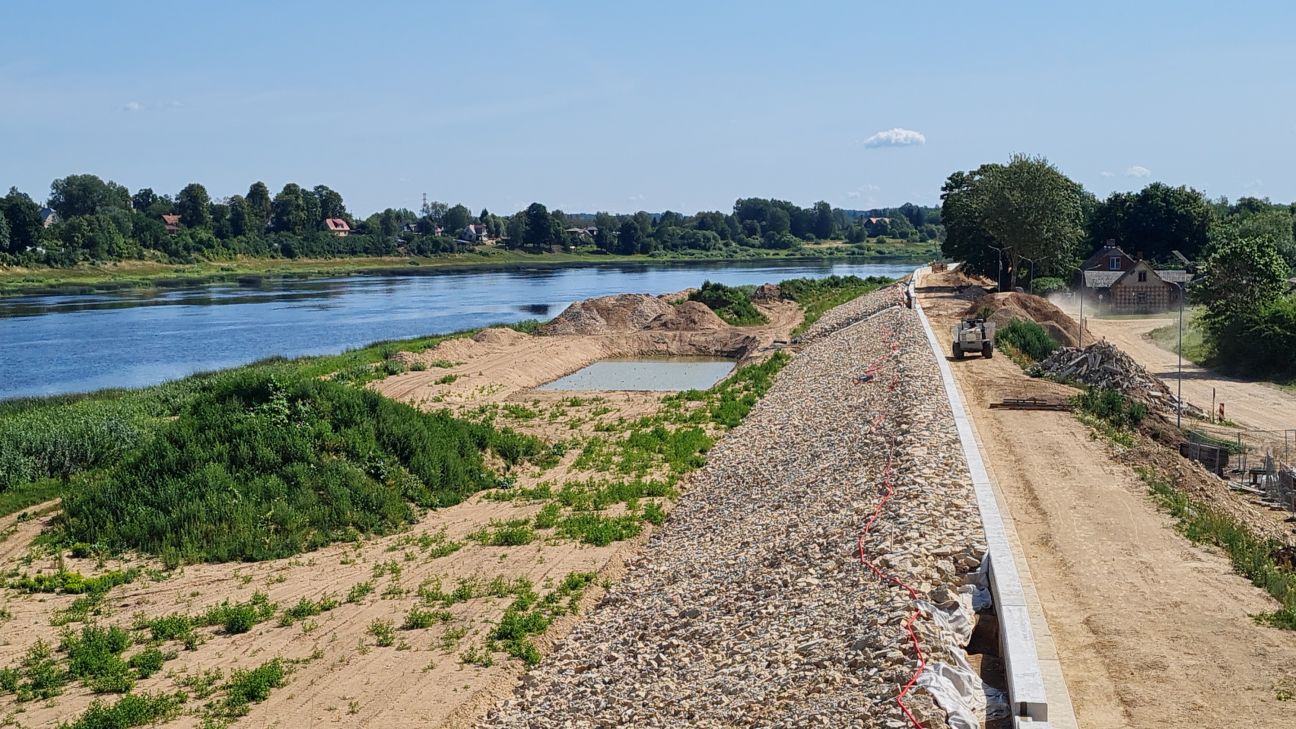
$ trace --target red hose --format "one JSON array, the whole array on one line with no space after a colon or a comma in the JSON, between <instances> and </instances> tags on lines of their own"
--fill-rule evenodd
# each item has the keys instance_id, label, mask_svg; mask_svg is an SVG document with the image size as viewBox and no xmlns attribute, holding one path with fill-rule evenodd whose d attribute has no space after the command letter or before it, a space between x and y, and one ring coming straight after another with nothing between
<instances>
[{"instance_id":1,"label":"red hose","mask_svg":"<svg viewBox=\"0 0 1296 729\"><path fill-rule=\"evenodd\" d=\"M865 538L879 519L885 506L894 495L893 468L895 451L893 445L889 451L883 473L884 493L857 539L858 556L861 563L880 579L891 583L905 590L911 599L916 601L921 596L915 589L893 574L884 571L866 556ZM917 729L924 729L922 724L913 714L904 701L925 669L925 656L913 625L921 613L915 608L907 618L904 626L918 658L918 668L903 687L895 699L902 712ZM889 342L892 354L898 353L899 347L894 337L894 330L887 328L884 335ZM884 419L884 414L880 411L869 427L869 432L875 432ZM898 373L893 372L889 384L889 390L894 391L898 380ZM880 369L880 363L876 361L867 371L870 375Z\"/></svg>"}]
</instances>

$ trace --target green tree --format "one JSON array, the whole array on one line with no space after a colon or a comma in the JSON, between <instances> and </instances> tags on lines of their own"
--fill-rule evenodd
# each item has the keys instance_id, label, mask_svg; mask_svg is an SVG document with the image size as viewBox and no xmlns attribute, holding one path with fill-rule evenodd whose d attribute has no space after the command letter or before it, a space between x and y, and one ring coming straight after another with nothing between
<instances>
[{"instance_id":1,"label":"green tree","mask_svg":"<svg viewBox=\"0 0 1296 729\"><path fill-rule=\"evenodd\" d=\"M106 182L97 176L88 174L70 176L55 180L52 184L48 203L65 222L77 216L94 214L112 207L130 209L131 203L129 191L124 187L112 181Z\"/></svg>"},{"instance_id":2,"label":"green tree","mask_svg":"<svg viewBox=\"0 0 1296 729\"><path fill-rule=\"evenodd\" d=\"M342 197L339 193L324 185L319 185L313 188L313 192L319 203L320 211L320 221L331 218L340 218L345 219L349 217Z\"/></svg>"},{"instance_id":3,"label":"green tree","mask_svg":"<svg viewBox=\"0 0 1296 729\"><path fill-rule=\"evenodd\" d=\"M989 244L1001 249L1010 288L1016 286L1023 259L1030 259L1040 272L1046 273L1068 264L1078 254L1078 246L1084 236L1083 219L1083 190L1044 158L1017 154L1012 157L1007 165L986 165L964 181L968 186L965 207L942 207L942 215L948 230L953 223L951 215L970 215L969 227L989 237ZM994 251L984 251L977 259L985 265Z\"/></svg>"},{"instance_id":4,"label":"green tree","mask_svg":"<svg viewBox=\"0 0 1296 729\"><path fill-rule=\"evenodd\" d=\"M272 214L272 200L268 188L264 182L258 181L250 185L246 198L248 217L247 228L249 232L259 234L264 233L270 223Z\"/></svg>"},{"instance_id":5,"label":"green tree","mask_svg":"<svg viewBox=\"0 0 1296 729\"><path fill-rule=\"evenodd\" d=\"M470 211L463 205L457 204L447 209L441 221L446 234L452 236L458 236L467 226L470 223L471 215Z\"/></svg>"},{"instance_id":6,"label":"green tree","mask_svg":"<svg viewBox=\"0 0 1296 729\"><path fill-rule=\"evenodd\" d=\"M189 228L210 228L212 223L211 202L205 187L198 183L189 183L178 193L176 200L176 210L180 214L182 224Z\"/></svg>"},{"instance_id":7,"label":"green tree","mask_svg":"<svg viewBox=\"0 0 1296 729\"><path fill-rule=\"evenodd\" d=\"M235 195L230 198L228 203L229 213L229 231L232 236L242 236L249 232L249 222L250 218L249 208L245 198L239 195Z\"/></svg>"},{"instance_id":8,"label":"green tree","mask_svg":"<svg viewBox=\"0 0 1296 729\"><path fill-rule=\"evenodd\" d=\"M10 227L7 219L4 215L0 215L0 253L10 252L11 248L11 242Z\"/></svg>"},{"instance_id":9,"label":"green tree","mask_svg":"<svg viewBox=\"0 0 1296 729\"><path fill-rule=\"evenodd\" d=\"M642 243L641 239L647 236L633 217L627 217L621 223L618 229L615 252L620 255L632 255L639 252Z\"/></svg>"},{"instance_id":10,"label":"green tree","mask_svg":"<svg viewBox=\"0 0 1296 729\"><path fill-rule=\"evenodd\" d=\"M1281 295L1285 288L1290 269L1279 253L1273 241L1266 238L1248 237L1219 241L1205 260L1203 280L1195 290L1200 301L1206 305L1208 327L1217 330L1228 326L1254 312L1257 308Z\"/></svg>"},{"instance_id":11,"label":"green tree","mask_svg":"<svg viewBox=\"0 0 1296 729\"><path fill-rule=\"evenodd\" d=\"M294 183L287 183L272 201L272 209L271 228L276 232L285 232L299 235L307 230L312 228L304 193L301 187Z\"/></svg>"},{"instance_id":12,"label":"green tree","mask_svg":"<svg viewBox=\"0 0 1296 729\"><path fill-rule=\"evenodd\" d=\"M144 212L158 202L159 198L151 188L141 188L131 197L131 202L133 210Z\"/></svg>"},{"instance_id":13,"label":"green tree","mask_svg":"<svg viewBox=\"0 0 1296 729\"><path fill-rule=\"evenodd\" d=\"M7 226L9 230L9 252L19 253L38 245L42 234L43 226L40 216L40 207L26 194L21 192L15 187L11 187L7 195L0 199L0 215L7 219Z\"/></svg>"},{"instance_id":14,"label":"green tree","mask_svg":"<svg viewBox=\"0 0 1296 729\"><path fill-rule=\"evenodd\" d=\"M489 225L491 217L489 211L485 208L483 208L480 213L478 217L478 223L485 225Z\"/></svg>"},{"instance_id":15,"label":"green tree","mask_svg":"<svg viewBox=\"0 0 1296 729\"><path fill-rule=\"evenodd\" d=\"M832 208L826 201L818 201L814 207L814 234L819 240L831 239L836 236L836 222Z\"/></svg>"},{"instance_id":16,"label":"green tree","mask_svg":"<svg viewBox=\"0 0 1296 729\"><path fill-rule=\"evenodd\" d=\"M1137 193L1114 193L1096 206L1089 224L1090 238L1096 245L1113 238L1132 254L1155 260L1168 260L1175 249L1188 258L1197 258L1207 245L1214 214L1211 204L1201 192L1183 186L1173 187L1155 181Z\"/></svg>"},{"instance_id":17,"label":"green tree","mask_svg":"<svg viewBox=\"0 0 1296 729\"><path fill-rule=\"evenodd\" d=\"M525 222L524 245L530 248L539 249L547 247L553 244L553 232L552 219L546 207L537 202L528 206L525 213Z\"/></svg>"}]
</instances>

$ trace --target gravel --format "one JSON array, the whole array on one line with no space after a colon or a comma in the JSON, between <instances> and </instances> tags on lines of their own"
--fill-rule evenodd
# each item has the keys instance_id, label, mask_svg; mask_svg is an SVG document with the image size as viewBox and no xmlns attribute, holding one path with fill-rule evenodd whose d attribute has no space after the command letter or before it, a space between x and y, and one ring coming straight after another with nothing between
<instances>
[{"instance_id":1,"label":"gravel","mask_svg":"<svg viewBox=\"0 0 1296 729\"><path fill-rule=\"evenodd\" d=\"M710 454L708 465L696 472L666 526L658 531L625 577L547 658L526 676L515 697L501 703L481 723L489 727L704 726L909 727L894 698L919 665L902 624L915 607L907 592L879 579L860 563L856 541L883 493L883 474L890 458L895 493L864 542L865 553L915 588L928 601L953 609L968 602L965 578L983 556L984 542L970 481L935 363L915 313L901 307L885 309L897 300L893 286L829 311L808 336L810 343L789 363L765 398ZM924 616L915 625L928 661L957 662L943 646L952 645L951 632ZM905 701L924 726L946 726L945 715L920 688ZM855 328L843 328L881 310L881 314Z\"/></svg>"},{"instance_id":2,"label":"gravel","mask_svg":"<svg viewBox=\"0 0 1296 729\"><path fill-rule=\"evenodd\" d=\"M870 316L904 301L904 288L902 284L894 284L863 295L830 310L820 317L800 338L801 343L811 343Z\"/></svg>"}]
</instances>

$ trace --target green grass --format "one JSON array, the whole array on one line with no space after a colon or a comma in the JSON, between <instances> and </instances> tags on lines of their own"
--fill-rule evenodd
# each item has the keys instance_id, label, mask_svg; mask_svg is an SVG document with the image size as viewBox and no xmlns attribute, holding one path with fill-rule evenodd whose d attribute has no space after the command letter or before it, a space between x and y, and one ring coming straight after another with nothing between
<instances>
[{"instance_id":1,"label":"green grass","mask_svg":"<svg viewBox=\"0 0 1296 729\"><path fill-rule=\"evenodd\" d=\"M293 377L293 373L251 370L227 374L190 402L142 448L64 497L62 527L67 540L158 555L170 564L282 558L361 534L388 533L416 518L414 507L441 507L455 504L472 493L495 484L496 478L485 468L481 453L490 449L510 464L542 452L539 440L484 425L458 420L445 413L427 414L369 391L317 379Z\"/></svg>"},{"instance_id":2,"label":"green grass","mask_svg":"<svg viewBox=\"0 0 1296 729\"><path fill-rule=\"evenodd\" d=\"M536 536L531 520L525 519L514 519L506 521L492 521L489 525L470 534L468 538L486 546L520 546L532 543Z\"/></svg>"},{"instance_id":3,"label":"green grass","mask_svg":"<svg viewBox=\"0 0 1296 729\"><path fill-rule=\"evenodd\" d=\"M19 703L34 700L48 700L63 693L64 689L70 678L68 673L59 663L51 646L43 640L37 640L26 652L17 667L0 669L0 693L14 693Z\"/></svg>"},{"instance_id":4,"label":"green grass","mask_svg":"<svg viewBox=\"0 0 1296 729\"><path fill-rule=\"evenodd\" d=\"M1191 497L1175 488L1170 481L1148 468L1137 468L1138 472L1159 504L1177 520L1179 530L1193 542L1212 545L1220 548L1228 555L1235 570L1272 596L1279 604L1278 610L1254 616L1257 621L1288 630L1296 630L1296 574L1277 565L1273 558L1278 542L1259 537L1231 516Z\"/></svg>"},{"instance_id":5,"label":"green grass","mask_svg":"<svg viewBox=\"0 0 1296 729\"><path fill-rule=\"evenodd\" d=\"M335 609L339 604L338 600L328 595L326 595L317 600L311 600L305 597L300 598L298 602L282 611L279 622L281 626L291 625L306 618L317 616L325 612Z\"/></svg>"},{"instance_id":6,"label":"green grass","mask_svg":"<svg viewBox=\"0 0 1296 729\"><path fill-rule=\"evenodd\" d=\"M103 594L113 587L131 582L138 577L140 569L110 571L94 577L85 577L77 572L66 570L45 574L15 576L5 581L4 586L24 593L83 594Z\"/></svg>"},{"instance_id":7,"label":"green grass","mask_svg":"<svg viewBox=\"0 0 1296 729\"><path fill-rule=\"evenodd\" d=\"M793 330L792 335L798 335L807 330L829 310L886 285L893 283L893 279L882 277L861 278L856 276L832 276L817 279L805 278L785 280L779 284L782 296L797 302L802 308L804 313L803 322Z\"/></svg>"},{"instance_id":8,"label":"green grass","mask_svg":"<svg viewBox=\"0 0 1296 729\"><path fill-rule=\"evenodd\" d=\"M710 308L724 321L734 326L748 326L768 323L767 317L758 310L751 301L755 286L732 287L717 283L705 281L700 289L690 294L688 300L701 302Z\"/></svg>"},{"instance_id":9,"label":"green grass","mask_svg":"<svg viewBox=\"0 0 1296 729\"><path fill-rule=\"evenodd\" d=\"M595 578L594 573L569 573L557 587L541 598L531 589L520 591L499 622L489 633L488 650L501 649L511 656L531 665L538 663L541 656L529 637L543 634L557 617L576 611L581 596L586 588Z\"/></svg>"},{"instance_id":10,"label":"green grass","mask_svg":"<svg viewBox=\"0 0 1296 729\"><path fill-rule=\"evenodd\" d=\"M1131 430L1137 427L1148 412L1144 403L1125 397L1120 391L1101 388L1090 388L1072 397L1072 405L1079 411L1099 419L1119 430Z\"/></svg>"}]
</instances>

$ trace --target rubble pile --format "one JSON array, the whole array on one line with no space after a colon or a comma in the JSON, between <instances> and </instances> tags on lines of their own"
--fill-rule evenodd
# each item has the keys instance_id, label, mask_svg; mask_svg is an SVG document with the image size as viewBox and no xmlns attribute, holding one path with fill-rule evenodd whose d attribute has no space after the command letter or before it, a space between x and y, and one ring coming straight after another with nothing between
<instances>
[{"instance_id":1,"label":"rubble pile","mask_svg":"<svg viewBox=\"0 0 1296 729\"><path fill-rule=\"evenodd\" d=\"M515 697L500 704L482 722L487 727L704 726L852 727L898 729L909 726L894 698L919 667L903 623L918 604L927 612L915 622L931 680L940 666L966 666L961 639L948 616L970 617L972 586L965 583L986 549L973 491L935 361L915 313L897 304L899 291L891 287L849 304L849 316L833 317L838 322L883 312L858 327L820 335L789 363L746 419L711 451L707 465L695 473L669 520L590 615L525 678ZM926 727L948 727L946 714L921 682L905 702ZM860 552L919 592L920 603L861 564ZM870 532L863 533L889 482L895 491ZM965 671L971 686L980 684L974 672Z\"/></svg>"},{"instance_id":2,"label":"rubble pile","mask_svg":"<svg viewBox=\"0 0 1296 729\"><path fill-rule=\"evenodd\" d=\"M1094 387L1117 390L1126 396L1144 402L1152 409L1164 412L1174 412L1179 401L1167 385L1136 362L1128 355L1111 343L1101 341L1083 348L1067 347L1059 349L1038 364L1041 373L1055 378L1080 382ZM1184 414L1202 415L1200 409L1184 403Z\"/></svg>"}]
</instances>

